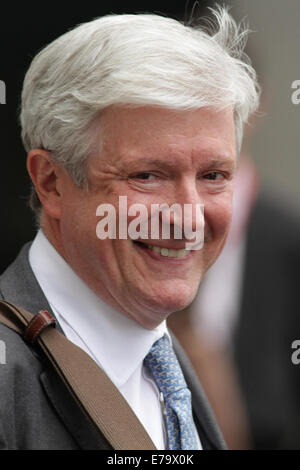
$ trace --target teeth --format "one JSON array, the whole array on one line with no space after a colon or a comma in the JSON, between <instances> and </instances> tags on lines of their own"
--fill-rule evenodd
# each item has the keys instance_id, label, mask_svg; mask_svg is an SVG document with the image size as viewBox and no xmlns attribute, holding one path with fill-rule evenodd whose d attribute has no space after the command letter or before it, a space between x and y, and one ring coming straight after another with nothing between
<instances>
[{"instance_id":1,"label":"teeth","mask_svg":"<svg viewBox=\"0 0 300 470\"><path fill-rule=\"evenodd\" d=\"M178 250L163 248L159 248L161 247L151 245L147 245L147 247L156 253L158 253L162 255L162 256L174 258L184 258L189 252L189 251L184 249Z\"/></svg>"}]
</instances>

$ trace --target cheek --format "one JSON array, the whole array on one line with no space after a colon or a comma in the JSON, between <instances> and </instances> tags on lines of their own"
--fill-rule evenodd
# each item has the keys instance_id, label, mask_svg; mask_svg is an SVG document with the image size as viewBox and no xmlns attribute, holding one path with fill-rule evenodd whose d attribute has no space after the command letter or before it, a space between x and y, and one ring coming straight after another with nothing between
<instances>
[{"instance_id":1,"label":"cheek","mask_svg":"<svg viewBox=\"0 0 300 470\"><path fill-rule=\"evenodd\" d=\"M205 270L206 271L212 266L219 256L225 244L230 227L231 217L231 198L221 198L217 201L213 201L205 205L205 238L206 242L204 246L204 250L203 254L204 258Z\"/></svg>"},{"instance_id":2,"label":"cheek","mask_svg":"<svg viewBox=\"0 0 300 470\"><path fill-rule=\"evenodd\" d=\"M209 202L205 206L205 216L206 228L209 236L216 240L221 241L227 234L229 230L232 214L232 198L229 194L226 198L224 196Z\"/></svg>"},{"instance_id":3,"label":"cheek","mask_svg":"<svg viewBox=\"0 0 300 470\"><path fill-rule=\"evenodd\" d=\"M96 210L91 209L95 206L92 204L87 204L84 199L80 200L74 200L69 204L67 204L64 208L61 221L62 236L70 243L76 245L80 243L84 240L96 238L96 225L97 223Z\"/></svg>"}]
</instances>

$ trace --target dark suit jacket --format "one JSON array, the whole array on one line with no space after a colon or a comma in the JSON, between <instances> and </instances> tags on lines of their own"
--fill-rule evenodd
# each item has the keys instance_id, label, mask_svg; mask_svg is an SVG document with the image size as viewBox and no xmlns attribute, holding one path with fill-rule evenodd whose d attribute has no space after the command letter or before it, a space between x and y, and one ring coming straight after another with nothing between
<instances>
[{"instance_id":1,"label":"dark suit jacket","mask_svg":"<svg viewBox=\"0 0 300 470\"><path fill-rule=\"evenodd\" d=\"M300 365L293 365L291 358L293 351L291 344L296 339L300 339L300 228L299 217L293 205L288 201L284 204L265 191L259 197L250 222L247 240L242 297L238 323L234 338L234 352L242 388L246 401L255 449L300 449Z\"/></svg>"},{"instance_id":2,"label":"dark suit jacket","mask_svg":"<svg viewBox=\"0 0 300 470\"><path fill-rule=\"evenodd\" d=\"M0 340L4 341L6 346L6 364L0 364L0 449L96 449L107 450L111 449L109 443L97 432L77 405L52 368L35 348L25 343L19 335L3 325L0 325ZM0 298L13 302L34 313L44 308L53 313L29 265L28 256L29 244L26 244L14 262L4 273L0 279ZM199 434L204 449L225 449L225 444L197 378L178 342L173 338L175 351L192 394L194 418Z\"/></svg>"}]
</instances>

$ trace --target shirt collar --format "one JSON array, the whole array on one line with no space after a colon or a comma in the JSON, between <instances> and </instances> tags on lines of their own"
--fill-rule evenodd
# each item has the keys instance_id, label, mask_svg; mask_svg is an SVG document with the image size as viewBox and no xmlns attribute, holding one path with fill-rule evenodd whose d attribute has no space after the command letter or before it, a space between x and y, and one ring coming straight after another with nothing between
<instances>
[{"instance_id":1,"label":"shirt collar","mask_svg":"<svg viewBox=\"0 0 300 470\"><path fill-rule=\"evenodd\" d=\"M35 275L49 303L75 331L86 344L99 364L117 386L122 386L142 363L153 343L166 334L171 342L165 320L153 330L146 329L136 322L108 305L94 293L72 269L60 255L46 237L40 229L29 251L29 261Z\"/></svg>"}]
</instances>

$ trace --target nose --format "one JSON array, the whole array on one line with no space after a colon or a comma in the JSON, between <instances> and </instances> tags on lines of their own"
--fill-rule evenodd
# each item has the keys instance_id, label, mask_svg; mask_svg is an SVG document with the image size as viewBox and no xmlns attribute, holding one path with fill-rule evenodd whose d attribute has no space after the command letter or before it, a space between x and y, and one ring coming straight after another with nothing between
<instances>
[{"instance_id":1,"label":"nose","mask_svg":"<svg viewBox=\"0 0 300 470\"><path fill-rule=\"evenodd\" d=\"M182 178L176 186L173 198L174 198L174 203L181 207L182 217L182 223L184 229L187 224L189 230L196 231L199 227L199 220L200 214L204 214L204 200L199 191L196 179L191 177ZM171 217L170 222L175 225L178 224L180 218L179 216L179 212L175 211L171 213Z\"/></svg>"},{"instance_id":2,"label":"nose","mask_svg":"<svg viewBox=\"0 0 300 470\"><path fill-rule=\"evenodd\" d=\"M186 245L186 249L202 249L204 238L204 207L203 200L198 192L197 183L194 178L183 178L182 176L180 183L174 184L174 191L169 201L168 206L170 210L167 210L168 214L171 231L174 238L181 238L189 241ZM162 220L166 220L163 215Z\"/></svg>"}]
</instances>

